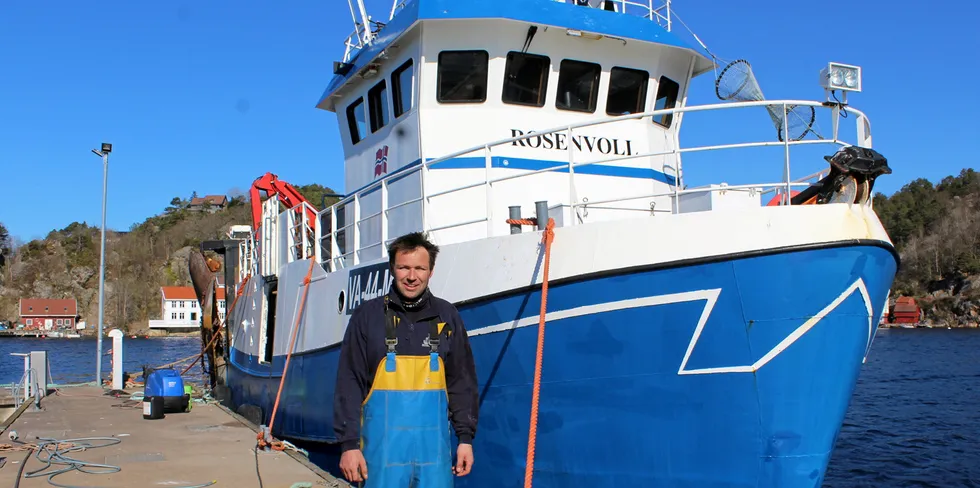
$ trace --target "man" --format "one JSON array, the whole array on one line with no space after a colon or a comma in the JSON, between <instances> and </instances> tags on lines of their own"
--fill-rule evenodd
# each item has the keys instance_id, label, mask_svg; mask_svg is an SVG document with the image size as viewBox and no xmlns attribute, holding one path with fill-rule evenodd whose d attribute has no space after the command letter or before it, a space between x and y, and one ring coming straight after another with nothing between
<instances>
[{"instance_id":1,"label":"man","mask_svg":"<svg viewBox=\"0 0 980 488\"><path fill-rule=\"evenodd\" d=\"M463 322L456 308L447 301L433 296L428 287L439 249L420 233L411 233L398 238L389 245L389 265L394 278L394 286L386 295L364 302L352 314L341 347L334 401L334 426L342 451L340 466L343 475L351 482L364 482L363 487L396 488L440 488L453 486L453 475L464 476L470 472L474 461L472 445L478 417L478 393L474 361ZM448 417L459 441L453 466Z\"/></svg>"}]
</instances>

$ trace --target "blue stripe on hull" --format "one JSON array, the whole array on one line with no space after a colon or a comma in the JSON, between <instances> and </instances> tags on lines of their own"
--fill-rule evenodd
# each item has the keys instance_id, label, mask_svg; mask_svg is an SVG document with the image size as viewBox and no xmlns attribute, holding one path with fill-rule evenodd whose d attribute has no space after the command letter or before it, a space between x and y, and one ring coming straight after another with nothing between
<instances>
[{"instance_id":1,"label":"blue stripe on hull","mask_svg":"<svg viewBox=\"0 0 980 488\"><path fill-rule=\"evenodd\" d=\"M535 485L559 487L598 486L819 487L869 342L867 302L857 287L794 341L786 339L858 281L866 286L875 326L897 266L889 250L870 246L810 250L597 278L553 286L549 291L548 311L595 305L618 310L551 321L547 324L535 462ZM475 336L471 338L481 385L481 415L475 445L476 463L472 475L457 480L457 487L520 486L524 471L537 330L537 325ZM276 431L314 439L332 439L332 385L338 350L330 350L293 357ZM538 291L459 308L470 331L538 314ZM279 379L255 377L231 367L229 377L236 401L261 405L267 418ZM708 300L702 299L638 306L628 300L717 289L717 298L683 369L702 374L678 374ZM234 351L233 366L246 365L254 359ZM762 365L754 372L710 372L754 365ZM323 467L336 473L336 460L331 456ZM768 353L782 343L779 354Z\"/></svg>"}]
</instances>

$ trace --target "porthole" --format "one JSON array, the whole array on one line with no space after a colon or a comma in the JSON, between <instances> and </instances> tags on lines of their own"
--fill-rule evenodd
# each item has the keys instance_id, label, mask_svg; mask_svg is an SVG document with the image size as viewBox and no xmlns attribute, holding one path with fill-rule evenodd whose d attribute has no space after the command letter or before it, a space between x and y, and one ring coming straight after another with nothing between
<instances>
[{"instance_id":1,"label":"porthole","mask_svg":"<svg viewBox=\"0 0 980 488\"><path fill-rule=\"evenodd\" d=\"M343 290L341 290L338 296L338 314L342 314L344 310L345 306L345 294Z\"/></svg>"}]
</instances>

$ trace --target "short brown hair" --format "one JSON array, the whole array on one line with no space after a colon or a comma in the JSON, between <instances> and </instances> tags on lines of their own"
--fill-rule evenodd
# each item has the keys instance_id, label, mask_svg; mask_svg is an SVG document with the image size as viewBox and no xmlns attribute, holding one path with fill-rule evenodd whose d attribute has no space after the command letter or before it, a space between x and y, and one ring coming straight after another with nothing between
<instances>
[{"instance_id":1,"label":"short brown hair","mask_svg":"<svg viewBox=\"0 0 980 488\"><path fill-rule=\"evenodd\" d=\"M422 232L415 232L403 235L392 241L388 248L389 262L390 269L394 269L395 258L398 252L405 251L412 251L422 246L429 253L429 259L430 269L434 268L436 258L439 252L439 247L431 242L426 234Z\"/></svg>"}]
</instances>

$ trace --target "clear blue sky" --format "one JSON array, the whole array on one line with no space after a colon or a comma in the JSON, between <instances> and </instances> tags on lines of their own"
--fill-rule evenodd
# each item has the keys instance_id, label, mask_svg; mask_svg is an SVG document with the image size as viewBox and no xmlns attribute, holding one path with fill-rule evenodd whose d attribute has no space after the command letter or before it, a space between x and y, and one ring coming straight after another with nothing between
<instances>
[{"instance_id":1,"label":"clear blue sky","mask_svg":"<svg viewBox=\"0 0 980 488\"><path fill-rule=\"evenodd\" d=\"M54 0L47 2L4 2L0 7L0 132L0 162L7 198L0 208L0 219L18 239L30 241L78 220L99 225L101 208L102 161L89 151L105 140L115 146L110 158L108 227L121 230L161 211L173 197L247 190L253 179L270 170L294 184L319 183L343 191L342 164L335 116L314 107L343 51L343 39L353 30L346 3L339 0L160 2ZM820 2L677 0L672 4L679 15L719 57L750 60L767 98L823 99L816 73L830 60L864 67L864 91L848 100L871 116L875 148L888 157L895 174L880 179L877 190L890 194L912 179L922 177L935 181L973 165L980 148L973 121L980 108L974 58L980 47L974 23L979 9L969 3L894 1L824 1ZM684 160L690 183L704 184L708 174L736 183L779 180L782 153L768 151L769 161L732 152L729 160L707 162L699 157ZM770 138L775 134L762 109L741 118L686 119L682 138L684 144L733 141L747 134ZM693 84L688 103L717 103L710 73ZM369 10L377 18L384 19L391 3L371 0ZM823 169L826 149L814 152L808 170ZM674 30L689 39L680 24ZM755 123L755 133L743 127Z\"/></svg>"}]
</instances>

